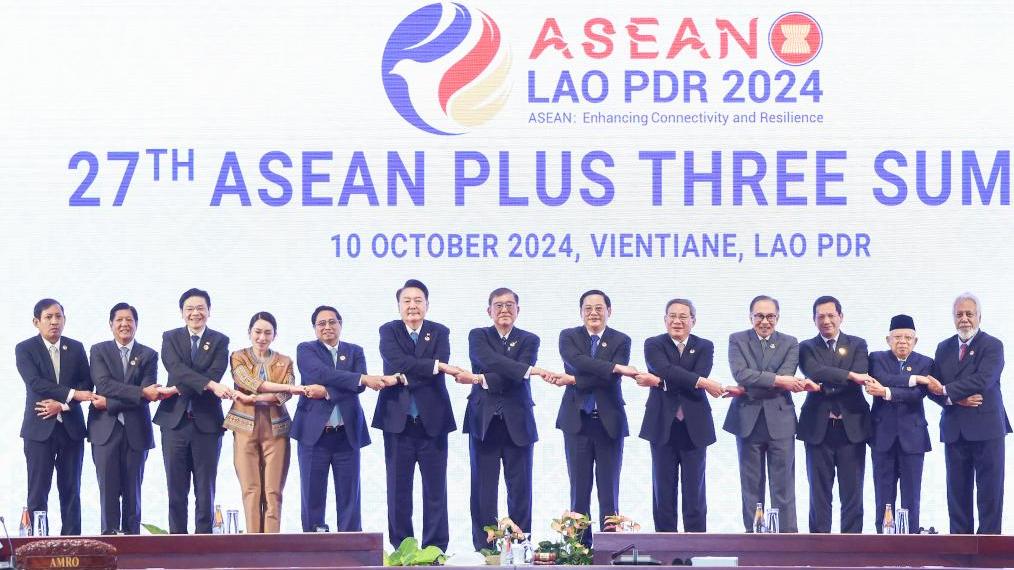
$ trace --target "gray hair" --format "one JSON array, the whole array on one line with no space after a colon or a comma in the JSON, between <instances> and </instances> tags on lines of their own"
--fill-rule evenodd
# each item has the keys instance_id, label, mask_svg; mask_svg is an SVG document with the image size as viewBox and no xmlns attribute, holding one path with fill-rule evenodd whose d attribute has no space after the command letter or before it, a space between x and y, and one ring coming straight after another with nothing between
<instances>
[{"instance_id":1,"label":"gray hair","mask_svg":"<svg viewBox=\"0 0 1014 570\"><path fill-rule=\"evenodd\" d=\"M967 300L969 300L975 303L977 315L981 317L982 311L981 307L981 303L977 296L969 292L964 292L956 297L954 301L952 306L952 310L960 302Z\"/></svg>"}]
</instances>

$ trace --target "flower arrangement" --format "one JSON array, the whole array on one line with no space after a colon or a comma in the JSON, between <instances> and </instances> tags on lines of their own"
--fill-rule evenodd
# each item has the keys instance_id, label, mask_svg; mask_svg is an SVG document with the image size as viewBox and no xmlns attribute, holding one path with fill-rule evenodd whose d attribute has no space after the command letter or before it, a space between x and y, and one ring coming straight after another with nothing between
<instances>
[{"instance_id":1,"label":"flower arrangement","mask_svg":"<svg viewBox=\"0 0 1014 570\"><path fill-rule=\"evenodd\" d=\"M551 529L559 533L561 539L557 542L547 541L540 542L536 551L538 554L555 555L555 564L588 565L592 564L592 551L581 542L590 525L590 520L586 515L566 510L559 518L552 520Z\"/></svg>"},{"instance_id":2,"label":"flower arrangement","mask_svg":"<svg viewBox=\"0 0 1014 570\"><path fill-rule=\"evenodd\" d=\"M603 530L621 533L624 532L635 532L640 531L641 527L637 522L630 518L619 514L616 514L605 517L605 525Z\"/></svg>"},{"instance_id":3,"label":"flower arrangement","mask_svg":"<svg viewBox=\"0 0 1014 570\"><path fill-rule=\"evenodd\" d=\"M482 528L487 532L487 542L492 544L494 548L483 549L479 552L485 556L496 555L502 553L506 542L512 540L524 540L525 536L523 532L512 519L507 517L500 519L495 525L488 525Z\"/></svg>"}]
</instances>

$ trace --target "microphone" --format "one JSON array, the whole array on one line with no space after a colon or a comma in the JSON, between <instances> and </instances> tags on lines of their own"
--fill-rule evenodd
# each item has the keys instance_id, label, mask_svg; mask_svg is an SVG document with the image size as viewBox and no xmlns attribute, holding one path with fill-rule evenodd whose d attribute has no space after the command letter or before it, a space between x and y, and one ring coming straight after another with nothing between
<instances>
[{"instance_id":1,"label":"microphone","mask_svg":"<svg viewBox=\"0 0 1014 570\"><path fill-rule=\"evenodd\" d=\"M8 570L17 568L15 551L14 546L6 527L5 521L3 516L0 516L0 524L2 526L10 551L10 556L8 559L0 561L0 570ZM0 549L2 549L2 544L0 544Z\"/></svg>"},{"instance_id":2,"label":"microphone","mask_svg":"<svg viewBox=\"0 0 1014 570\"><path fill-rule=\"evenodd\" d=\"M634 543L610 554L611 562L612 565L661 565L661 562L650 555L640 555ZM632 554L626 556L627 551Z\"/></svg>"}]
</instances>

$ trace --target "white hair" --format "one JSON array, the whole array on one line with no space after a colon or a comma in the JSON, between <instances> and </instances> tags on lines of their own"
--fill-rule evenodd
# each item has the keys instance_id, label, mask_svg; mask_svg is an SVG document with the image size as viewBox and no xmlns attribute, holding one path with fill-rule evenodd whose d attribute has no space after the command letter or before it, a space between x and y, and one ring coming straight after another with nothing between
<instances>
[{"instance_id":1,"label":"white hair","mask_svg":"<svg viewBox=\"0 0 1014 570\"><path fill-rule=\"evenodd\" d=\"M981 307L981 303L977 296L969 292L964 292L956 297L952 306L952 310L959 303L966 300L969 300L975 303L977 315L981 317L982 311Z\"/></svg>"}]
</instances>

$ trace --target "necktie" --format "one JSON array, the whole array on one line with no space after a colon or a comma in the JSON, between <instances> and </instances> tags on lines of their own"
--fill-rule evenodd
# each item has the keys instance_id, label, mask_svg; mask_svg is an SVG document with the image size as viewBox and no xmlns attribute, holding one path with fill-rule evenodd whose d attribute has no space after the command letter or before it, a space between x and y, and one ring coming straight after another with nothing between
<instances>
[{"instance_id":1,"label":"necktie","mask_svg":"<svg viewBox=\"0 0 1014 570\"><path fill-rule=\"evenodd\" d=\"M197 335L191 335L191 343L192 341L191 350L191 359L193 360L196 356L198 348L200 337Z\"/></svg>"},{"instance_id":2,"label":"necktie","mask_svg":"<svg viewBox=\"0 0 1014 570\"><path fill-rule=\"evenodd\" d=\"M768 350L768 344L769 344L767 340L762 338L760 341L762 348L762 352L764 352Z\"/></svg>"},{"instance_id":3,"label":"necktie","mask_svg":"<svg viewBox=\"0 0 1014 570\"><path fill-rule=\"evenodd\" d=\"M49 347L50 356L54 369L57 383L59 383L60 373L60 361L59 352L57 347L58 346L54 345ZM62 413L57 413L57 421L63 422Z\"/></svg>"},{"instance_id":4,"label":"necktie","mask_svg":"<svg viewBox=\"0 0 1014 570\"><path fill-rule=\"evenodd\" d=\"M966 356L968 347L968 343L961 343L960 348L959 357L959 361L963 361Z\"/></svg>"},{"instance_id":5,"label":"necktie","mask_svg":"<svg viewBox=\"0 0 1014 570\"><path fill-rule=\"evenodd\" d=\"M501 339L504 346L506 347L508 343L508 340L506 336L501 337Z\"/></svg>"},{"instance_id":6,"label":"necktie","mask_svg":"<svg viewBox=\"0 0 1014 570\"><path fill-rule=\"evenodd\" d=\"M685 416L681 403L677 409L675 416L676 420L681 422L685 420ZM680 357L682 357L684 353L685 347L685 342L678 342L677 347Z\"/></svg>"},{"instance_id":7,"label":"necktie","mask_svg":"<svg viewBox=\"0 0 1014 570\"><path fill-rule=\"evenodd\" d=\"M409 406L408 415L414 418L418 418L419 412L416 401L413 395L409 394L410 402ZM419 334L417 331L413 331L409 334L414 344L418 344Z\"/></svg>"},{"instance_id":8,"label":"necktie","mask_svg":"<svg viewBox=\"0 0 1014 570\"><path fill-rule=\"evenodd\" d=\"M682 357L685 347L685 343L680 341L677 345L678 351L680 356Z\"/></svg>"},{"instance_id":9,"label":"necktie","mask_svg":"<svg viewBox=\"0 0 1014 570\"><path fill-rule=\"evenodd\" d=\"M124 378L125 380L127 376L128 362L129 349L126 347L120 347L121 362L123 368Z\"/></svg>"},{"instance_id":10,"label":"necktie","mask_svg":"<svg viewBox=\"0 0 1014 570\"><path fill-rule=\"evenodd\" d=\"M835 352L835 340L833 339L829 339L826 341L828 349L833 353Z\"/></svg>"},{"instance_id":11,"label":"necktie","mask_svg":"<svg viewBox=\"0 0 1014 570\"><path fill-rule=\"evenodd\" d=\"M329 417L328 424L332 426L340 426L344 424L342 415L336 401L333 406L332 411ZM333 365L337 370L338 356L338 347L330 347L329 350L333 360Z\"/></svg>"},{"instance_id":12,"label":"necktie","mask_svg":"<svg viewBox=\"0 0 1014 570\"><path fill-rule=\"evenodd\" d=\"M900 372L904 372L905 368L906 361L905 360L901 360L900 362L899 360L899 366Z\"/></svg>"},{"instance_id":13,"label":"necktie","mask_svg":"<svg viewBox=\"0 0 1014 570\"><path fill-rule=\"evenodd\" d=\"M830 417L833 419L841 419L841 411L840 404L836 398L832 398L830 402ZM833 355L835 352L835 339L828 339L826 342L829 349Z\"/></svg>"},{"instance_id":14,"label":"necktie","mask_svg":"<svg viewBox=\"0 0 1014 570\"><path fill-rule=\"evenodd\" d=\"M60 375L60 361L59 352L57 347L58 346L54 345L49 347L50 356L54 369L57 383L59 383Z\"/></svg>"},{"instance_id":15,"label":"necktie","mask_svg":"<svg viewBox=\"0 0 1014 570\"><path fill-rule=\"evenodd\" d=\"M593 393L590 393L587 397L582 408L582 411L587 414L591 414L596 408L596 401ZM590 355L593 359L596 357L599 346L600 336L592 334L590 338Z\"/></svg>"}]
</instances>

